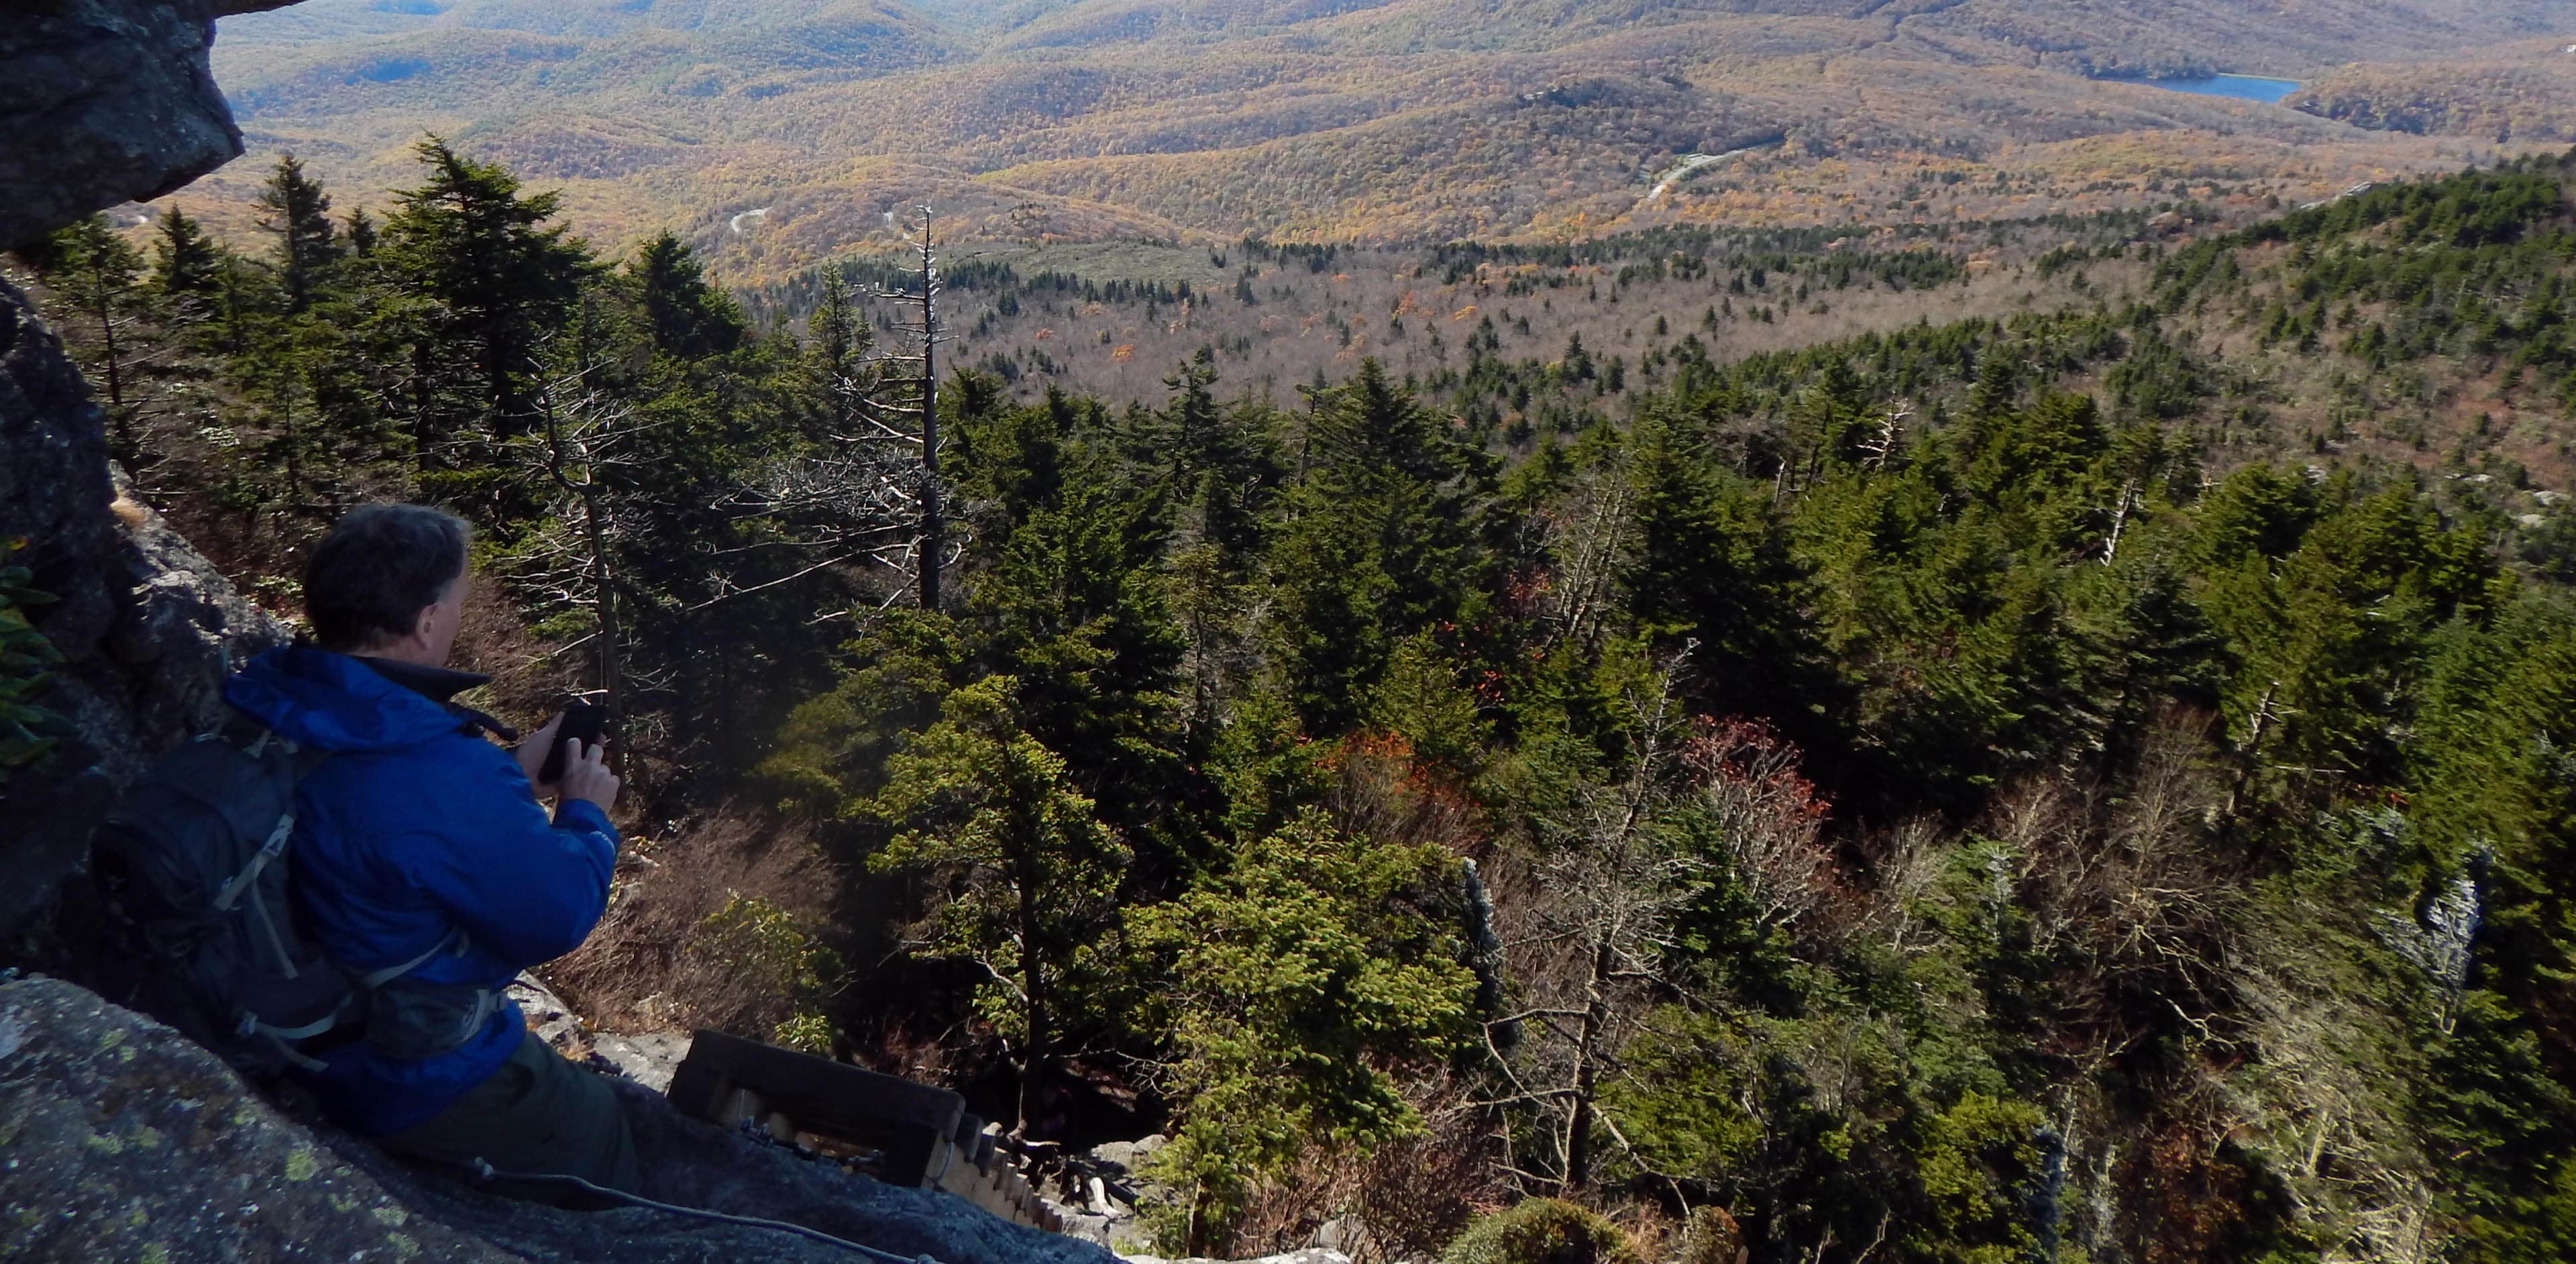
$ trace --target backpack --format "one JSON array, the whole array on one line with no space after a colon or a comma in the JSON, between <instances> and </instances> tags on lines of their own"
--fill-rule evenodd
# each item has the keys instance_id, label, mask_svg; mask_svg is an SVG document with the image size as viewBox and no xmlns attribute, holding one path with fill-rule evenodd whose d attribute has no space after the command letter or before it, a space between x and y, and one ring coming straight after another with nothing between
<instances>
[{"instance_id":1,"label":"backpack","mask_svg":"<svg viewBox=\"0 0 2576 1264\"><path fill-rule=\"evenodd\" d=\"M92 844L92 871L113 955L133 971L132 995L137 1005L223 1056L239 1070L273 1074L289 1064L317 1070L323 1065L297 1046L338 1029L345 1037L366 1020L368 994L456 944L454 936L411 961L359 976L328 959L298 930L290 901L288 843L295 829L295 790L328 753L306 750L238 715L220 732L198 737L168 753L130 787L105 818Z\"/></svg>"}]
</instances>

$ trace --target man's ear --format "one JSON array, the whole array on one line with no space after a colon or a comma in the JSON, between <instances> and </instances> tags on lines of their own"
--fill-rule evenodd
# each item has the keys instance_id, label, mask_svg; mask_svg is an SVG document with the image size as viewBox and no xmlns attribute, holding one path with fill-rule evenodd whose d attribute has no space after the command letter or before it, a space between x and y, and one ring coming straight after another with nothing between
<instances>
[{"instance_id":1,"label":"man's ear","mask_svg":"<svg viewBox=\"0 0 2576 1264\"><path fill-rule=\"evenodd\" d=\"M442 602L423 607L418 613L408 639L418 644L427 645L435 635L437 614Z\"/></svg>"}]
</instances>

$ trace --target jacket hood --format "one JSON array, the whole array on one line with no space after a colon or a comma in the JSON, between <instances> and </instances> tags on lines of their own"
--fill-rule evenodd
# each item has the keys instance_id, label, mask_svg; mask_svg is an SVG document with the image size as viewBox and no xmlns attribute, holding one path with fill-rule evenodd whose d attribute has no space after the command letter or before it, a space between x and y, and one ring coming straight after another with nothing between
<instances>
[{"instance_id":1,"label":"jacket hood","mask_svg":"<svg viewBox=\"0 0 2576 1264\"><path fill-rule=\"evenodd\" d=\"M224 697L234 708L300 746L339 753L387 751L416 746L457 732L470 722L441 703L382 674L354 657L303 646L287 646L259 656L226 683Z\"/></svg>"}]
</instances>

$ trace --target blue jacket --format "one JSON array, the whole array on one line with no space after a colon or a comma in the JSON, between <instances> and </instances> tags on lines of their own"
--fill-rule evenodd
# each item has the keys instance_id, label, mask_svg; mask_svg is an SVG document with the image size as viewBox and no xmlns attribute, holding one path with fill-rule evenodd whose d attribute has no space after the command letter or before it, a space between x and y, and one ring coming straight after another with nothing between
<instances>
[{"instance_id":1,"label":"blue jacket","mask_svg":"<svg viewBox=\"0 0 2576 1264\"><path fill-rule=\"evenodd\" d=\"M226 684L229 703L290 741L334 753L306 778L298 791L298 821L289 852L301 924L327 956L361 974L418 957L461 927L471 939L465 952L438 955L406 976L424 982L502 987L521 970L567 953L581 943L604 912L619 836L602 811L585 801L565 801L550 822L513 754L484 739L478 726L435 698L396 682L353 657L297 646L265 653ZM308 1079L337 1123L363 1135L387 1136L426 1121L505 1063L525 1033L518 1007L504 1002L477 1037L452 1053L413 1062L389 1058L362 1041L329 1048Z\"/></svg>"}]
</instances>

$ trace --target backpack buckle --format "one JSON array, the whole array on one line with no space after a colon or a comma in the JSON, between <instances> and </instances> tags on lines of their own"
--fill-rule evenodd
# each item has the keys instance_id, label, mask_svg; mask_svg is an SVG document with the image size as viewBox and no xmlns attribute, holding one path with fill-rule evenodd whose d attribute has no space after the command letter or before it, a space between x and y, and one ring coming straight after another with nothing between
<instances>
[{"instance_id":1,"label":"backpack buckle","mask_svg":"<svg viewBox=\"0 0 2576 1264\"><path fill-rule=\"evenodd\" d=\"M266 865L281 855L295 824L295 815L291 811L282 815L274 828L244 868L217 893L213 906L220 912L229 912L259 875Z\"/></svg>"}]
</instances>

